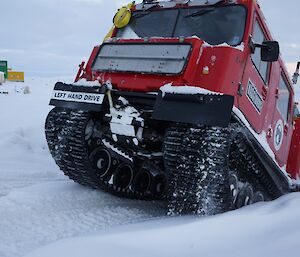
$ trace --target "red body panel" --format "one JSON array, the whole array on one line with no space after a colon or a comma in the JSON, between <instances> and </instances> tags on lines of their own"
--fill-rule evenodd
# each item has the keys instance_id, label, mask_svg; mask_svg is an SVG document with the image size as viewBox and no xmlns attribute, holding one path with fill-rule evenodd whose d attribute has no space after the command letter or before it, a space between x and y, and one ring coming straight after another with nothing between
<instances>
[{"instance_id":1,"label":"red body panel","mask_svg":"<svg viewBox=\"0 0 300 257\"><path fill-rule=\"evenodd\" d=\"M287 169L290 173L293 178L297 178L300 179L300 118L299 118L295 120L294 130L292 138L292 143L289 152L289 156Z\"/></svg>"},{"instance_id":2,"label":"red body panel","mask_svg":"<svg viewBox=\"0 0 300 257\"><path fill-rule=\"evenodd\" d=\"M185 39L184 42L192 44L192 50L190 54L188 63L182 74L173 76L149 74L117 73L108 72L102 73L92 73L91 67L94 60L100 47L95 47L87 64L84 73L82 77L88 80L99 80L102 84L109 80L116 89L128 91L149 92L158 91L160 87L170 82L175 86L195 86L217 92L233 95L235 98L235 105L244 115L252 127L254 131L264 136L275 156L277 162L279 166L283 167L287 165L288 172L295 178L300 175L300 146L299 142L300 138L300 120L296 121L295 129L293 135L292 117L294 98L293 88L285 67L281 59L271 64L269 72L269 76L268 83L264 83L253 63L251 56L251 51L248 43L250 36L253 32L255 20L259 23L265 35L268 40L273 40L271 34L266 25L264 17L259 6L255 0L238 0L236 4L242 4L246 6L248 13L243 43L239 47L219 46L211 46L199 39L194 37ZM290 95L290 119L284 122L284 136L282 146L277 150L274 144L274 132L276 124L281 120L284 120L277 108L277 95L279 86L280 76L284 76L288 84ZM263 104L261 112L257 111L245 93L249 80L256 86L258 93L263 97ZM172 39L168 38L150 38L148 42L153 43L157 42L176 43L180 41L178 38ZM115 42L140 42L144 42L143 38L133 40L118 40ZM243 89L243 94L238 90ZM293 142L291 146L292 137Z\"/></svg>"}]
</instances>

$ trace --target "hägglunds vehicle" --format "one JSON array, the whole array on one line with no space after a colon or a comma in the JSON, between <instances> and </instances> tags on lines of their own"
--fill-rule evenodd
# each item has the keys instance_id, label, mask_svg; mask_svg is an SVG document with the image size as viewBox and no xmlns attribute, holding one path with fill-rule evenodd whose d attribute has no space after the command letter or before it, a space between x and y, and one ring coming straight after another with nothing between
<instances>
[{"instance_id":1,"label":"h\u00e4gglunds vehicle","mask_svg":"<svg viewBox=\"0 0 300 257\"><path fill-rule=\"evenodd\" d=\"M294 96L293 86L279 53L279 43L273 40L257 1L253 0L196 0L192 1L144 1L138 4L132 3L120 9L114 18L114 27L103 43L94 48L86 65L82 62L74 84L56 83L50 104L54 106L47 118L45 128L50 151L60 169L71 179L83 185L106 191L121 197L146 200L161 199L168 202L168 214L173 215L190 214L211 215L242 207L257 202L275 199L287 193L299 190L300 180L300 119ZM294 77L295 83L299 75L299 68Z\"/></svg>"}]
</instances>

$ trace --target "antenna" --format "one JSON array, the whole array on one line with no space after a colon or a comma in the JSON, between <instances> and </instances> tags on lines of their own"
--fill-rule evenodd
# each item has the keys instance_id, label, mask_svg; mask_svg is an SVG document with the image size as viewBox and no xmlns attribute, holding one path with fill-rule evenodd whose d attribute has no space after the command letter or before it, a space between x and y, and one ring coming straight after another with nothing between
<instances>
[{"instance_id":1,"label":"antenna","mask_svg":"<svg viewBox=\"0 0 300 257\"><path fill-rule=\"evenodd\" d=\"M296 85L298 81L299 76L300 74L299 75L300 67L300 62L298 62L297 65L296 70L293 76L292 81L294 85Z\"/></svg>"}]
</instances>

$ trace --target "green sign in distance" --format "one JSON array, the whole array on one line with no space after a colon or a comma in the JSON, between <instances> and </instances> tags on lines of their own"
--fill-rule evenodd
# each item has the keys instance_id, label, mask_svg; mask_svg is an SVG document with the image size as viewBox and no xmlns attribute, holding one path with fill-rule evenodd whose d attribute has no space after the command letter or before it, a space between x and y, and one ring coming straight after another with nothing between
<instances>
[{"instance_id":1,"label":"green sign in distance","mask_svg":"<svg viewBox=\"0 0 300 257\"><path fill-rule=\"evenodd\" d=\"M8 68L7 61L4 61L0 60L0 72L4 72L5 79L7 79L7 72Z\"/></svg>"}]
</instances>

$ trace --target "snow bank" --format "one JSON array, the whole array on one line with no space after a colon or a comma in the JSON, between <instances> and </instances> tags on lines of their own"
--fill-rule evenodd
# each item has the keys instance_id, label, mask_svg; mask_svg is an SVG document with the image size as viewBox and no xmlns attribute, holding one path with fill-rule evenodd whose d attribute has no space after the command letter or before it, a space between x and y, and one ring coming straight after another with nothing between
<instances>
[{"instance_id":1,"label":"snow bank","mask_svg":"<svg viewBox=\"0 0 300 257\"><path fill-rule=\"evenodd\" d=\"M45 257L62 256L83 257L87 256L92 257L162 257L170 256L175 257L187 256L192 257L215 257L219 256L226 257L244 257L265 256L280 257L284 256L295 257L300 256L299 244L300 230L299 218L300 212L300 194L296 193L285 196L278 200L267 204L260 204L237 211L213 217L203 218L190 217L180 218L166 218L150 222L141 223L134 226L125 226L93 235L67 239L45 247L30 254L25 257Z\"/></svg>"}]
</instances>

